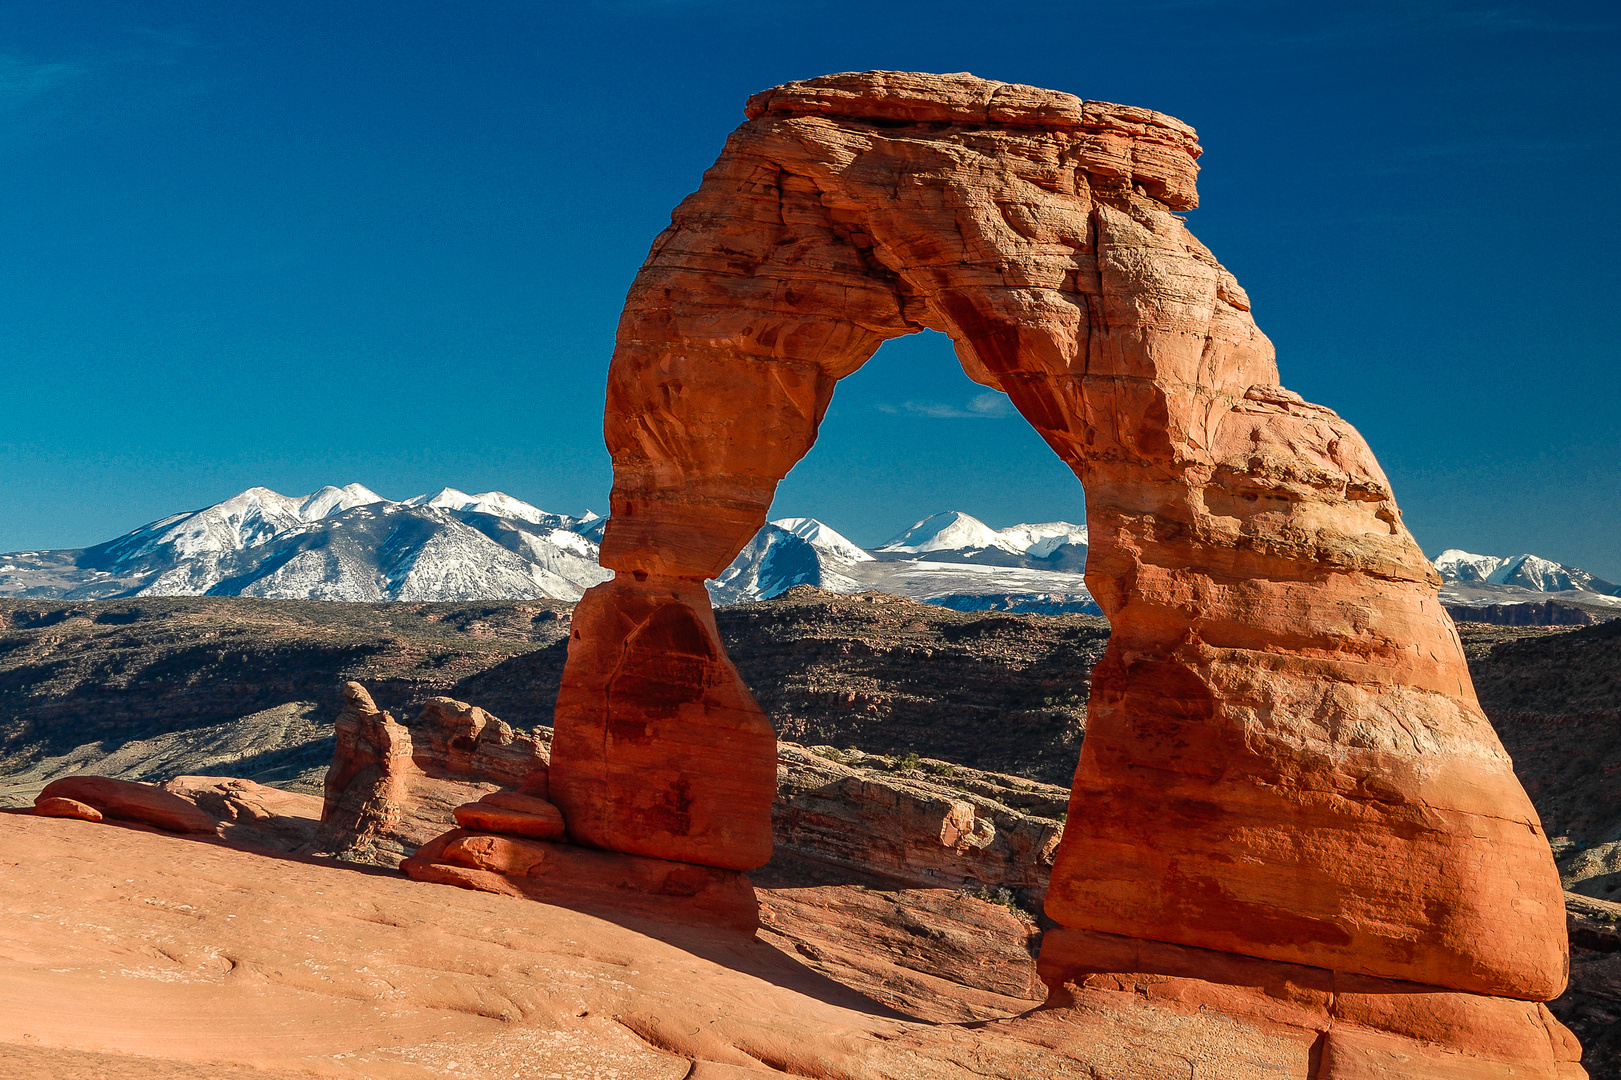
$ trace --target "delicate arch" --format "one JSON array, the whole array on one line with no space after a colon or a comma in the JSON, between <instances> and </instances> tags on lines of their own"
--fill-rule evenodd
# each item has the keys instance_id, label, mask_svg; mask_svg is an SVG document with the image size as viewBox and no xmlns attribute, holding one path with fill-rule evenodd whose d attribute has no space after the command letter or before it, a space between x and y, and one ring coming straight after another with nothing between
<instances>
[{"instance_id":1,"label":"delicate arch","mask_svg":"<svg viewBox=\"0 0 1621 1080\"><path fill-rule=\"evenodd\" d=\"M1488 993L1545 1000L1564 985L1563 903L1542 829L1474 695L1457 637L1436 597L1438 580L1407 530L1374 457L1350 424L1279 386L1272 347L1253 322L1245 293L1172 212L1195 206L1195 133L1169 116L970 77L865 72L794 83L758 95L699 190L678 207L629 292L610 374L604 430L616 472L602 561L618 574L580 602L557 714L551 787L577 840L618 850L746 870L769 859L775 734L724 655L704 589L763 524L777 483L810 448L837 381L863 364L883 340L927 327L949 333L971 378L1002 390L1084 483L1091 541L1087 579L1114 632L1094 677L1087 732L1046 910L1064 926Z\"/></svg>"}]
</instances>

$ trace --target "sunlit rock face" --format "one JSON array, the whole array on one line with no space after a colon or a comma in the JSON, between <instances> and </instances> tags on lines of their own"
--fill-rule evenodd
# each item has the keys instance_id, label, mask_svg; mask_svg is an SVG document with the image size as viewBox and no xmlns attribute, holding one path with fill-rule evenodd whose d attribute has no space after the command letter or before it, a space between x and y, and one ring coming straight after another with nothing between
<instances>
[{"instance_id":1,"label":"sunlit rock face","mask_svg":"<svg viewBox=\"0 0 1621 1080\"><path fill-rule=\"evenodd\" d=\"M768 858L775 755L769 725L723 654L700 582L720 573L763 524L777 483L810 448L837 381L863 365L884 340L928 328L950 334L968 376L1003 392L1085 484L1090 544L1086 583L1115 628L1093 683L1087 732L1046 908L1068 928L1470 992L1542 1001L1560 992L1566 964L1561 892L1542 829L1474 695L1457 635L1437 600L1438 577L1404 526L1385 477L1360 434L1333 412L1284 389L1245 292L1173 212L1194 208L1197 144L1191 128L1162 114L967 76L871 72L797 82L758 94L699 189L677 208L629 292L610 373L604 426L616 473L601 562L618 576L581 602L558 708L551 791L578 840L622 851L746 870Z\"/></svg>"}]
</instances>

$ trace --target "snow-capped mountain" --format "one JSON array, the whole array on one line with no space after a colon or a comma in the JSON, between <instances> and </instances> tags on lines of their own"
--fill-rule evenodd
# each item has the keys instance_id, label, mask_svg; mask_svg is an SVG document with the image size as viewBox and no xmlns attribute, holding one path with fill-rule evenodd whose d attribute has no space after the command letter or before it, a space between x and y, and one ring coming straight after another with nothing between
<instances>
[{"instance_id":1,"label":"snow-capped mountain","mask_svg":"<svg viewBox=\"0 0 1621 1080\"><path fill-rule=\"evenodd\" d=\"M201 510L164 518L100 546L70 551L21 552L0 556L0 595L91 599L138 595L227 595L347 601L578 598L588 586L612 576L597 564L597 544L585 534L598 519L551 514L499 492L470 495L451 489L395 503L357 483L342 488L326 487L306 497L289 497L258 487Z\"/></svg>"},{"instance_id":2,"label":"snow-capped mountain","mask_svg":"<svg viewBox=\"0 0 1621 1080\"><path fill-rule=\"evenodd\" d=\"M94 599L130 596L213 595L356 601L415 601L549 598L576 601L589 586L613 576L597 563L606 519L589 512L579 518L550 512L500 492L467 493L451 488L394 502L357 483L292 498L258 486L204 509L163 518L101 545L77 550L0 554L0 596ZM880 591L963 610L1097 613L1084 579L1088 542L1086 527L1060 521L993 528L964 512L950 511L925 518L869 552L815 518L782 518L767 524L709 588L716 604L770 599L801 583L843 593ZM1449 548L1435 560L1444 604L1474 608L1558 600L1599 614L1621 613L1621 588L1582 569L1527 554L1502 558Z\"/></svg>"},{"instance_id":3,"label":"snow-capped mountain","mask_svg":"<svg viewBox=\"0 0 1621 1080\"><path fill-rule=\"evenodd\" d=\"M1557 599L1604 609L1621 609L1621 587L1599 578L1584 570L1529 554L1505 557L1475 554L1458 549L1447 549L1433 562L1443 581L1440 597L1444 604L1465 605L1535 603L1549 600L1548 594L1559 594Z\"/></svg>"},{"instance_id":4,"label":"snow-capped mountain","mask_svg":"<svg viewBox=\"0 0 1621 1080\"><path fill-rule=\"evenodd\" d=\"M1621 594L1621 587L1598 578L1584 570L1528 554L1505 557L1472 554L1458 549L1447 549L1435 561L1435 566L1445 582L1456 584L1480 584L1515 587L1540 592L1588 591L1609 595Z\"/></svg>"},{"instance_id":5,"label":"snow-capped mountain","mask_svg":"<svg viewBox=\"0 0 1621 1080\"><path fill-rule=\"evenodd\" d=\"M991 610L1099 613L1084 580L1086 529L1066 522L1018 525L996 531L966 513L952 511L921 520L881 547L867 552L816 518L785 518L770 523L709 588L717 604L767 599L797 584L811 584L836 592L880 591L963 610Z\"/></svg>"},{"instance_id":6,"label":"snow-capped mountain","mask_svg":"<svg viewBox=\"0 0 1621 1080\"><path fill-rule=\"evenodd\" d=\"M873 556L816 519L787 518L766 524L720 576L707 585L716 605L771 598L797 585L813 585L836 592L855 593L868 589L848 572L856 565L875 562Z\"/></svg>"},{"instance_id":7,"label":"snow-capped mountain","mask_svg":"<svg viewBox=\"0 0 1621 1080\"><path fill-rule=\"evenodd\" d=\"M962 511L951 511L926 517L873 551L878 559L980 564L1050 571L1084 571L1088 540L1086 528L1066 522L1026 523L995 530Z\"/></svg>"}]
</instances>

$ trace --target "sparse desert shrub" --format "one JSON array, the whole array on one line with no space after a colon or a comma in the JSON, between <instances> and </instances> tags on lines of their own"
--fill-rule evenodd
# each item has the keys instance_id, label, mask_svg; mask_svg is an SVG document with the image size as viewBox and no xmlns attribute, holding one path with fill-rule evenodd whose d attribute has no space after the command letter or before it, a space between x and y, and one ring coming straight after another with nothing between
<instances>
[{"instance_id":1,"label":"sparse desert shrub","mask_svg":"<svg viewBox=\"0 0 1621 1080\"><path fill-rule=\"evenodd\" d=\"M1027 922L1034 922L1034 916L1020 905L1014 891L1004 886L991 887L987 886L975 886L964 885L958 889L958 895L1003 907L1016 917Z\"/></svg>"}]
</instances>

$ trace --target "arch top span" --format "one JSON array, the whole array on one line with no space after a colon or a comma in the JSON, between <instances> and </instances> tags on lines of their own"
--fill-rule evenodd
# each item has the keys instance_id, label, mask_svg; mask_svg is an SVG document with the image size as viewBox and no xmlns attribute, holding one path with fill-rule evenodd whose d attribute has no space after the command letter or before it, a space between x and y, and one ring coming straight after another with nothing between
<instances>
[{"instance_id":1,"label":"arch top span","mask_svg":"<svg viewBox=\"0 0 1621 1080\"><path fill-rule=\"evenodd\" d=\"M1562 898L1540 824L1475 698L1455 631L1437 600L1438 579L1404 525L1384 474L1355 428L1280 386L1272 345L1255 325L1246 293L1173 211L1195 207L1198 146L1192 128L1156 113L966 76L868 71L794 83L758 94L699 189L676 208L629 292L610 371L604 429L616 472L602 559L618 576L581 600L558 708L552 786L576 839L617 850L747 870L769 858L775 735L724 655L703 588L762 527L777 484L811 446L836 384L890 338L929 327L950 334L969 377L1002 390L1084 483L1091 540L1087 578L1114 631L1094 678L1088 726L1046 910L1066 927L1493 994L1550 999L1564 983Z\"/></svg>"}]
</instances>

